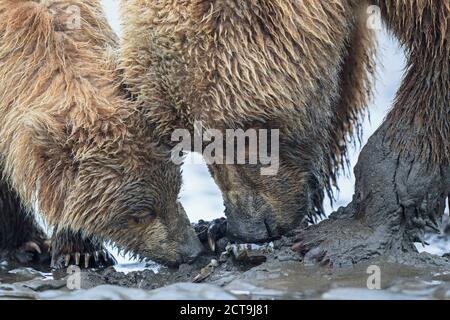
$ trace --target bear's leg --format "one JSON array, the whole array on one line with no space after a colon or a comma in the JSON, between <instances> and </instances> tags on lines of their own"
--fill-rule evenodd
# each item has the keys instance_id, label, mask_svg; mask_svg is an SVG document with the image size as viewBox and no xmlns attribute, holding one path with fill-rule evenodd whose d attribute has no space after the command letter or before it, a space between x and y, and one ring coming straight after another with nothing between
<instances>
[{"instance_id":1,"label":"bear's leg","mask_svg":"<svg viewBox=\"0 0 450 320\"><path fill-rule=\"evenodd\" d=\"M52 258L51 265L52 269L62 269L71 265L76 265L85 268L101 268L110 266L116 264L115 258L105 249L101 240L94 237L85 237L81 232L77 232L67 229L58 229L56 226L51 242L51 254Z\"/></svg>"},{"instance_id":2,"label":"bear's leg","mask_svg":"<svg viewBox=\"0 0 450 320\"><path fill-rule=\"evenodd\" d=\"M306 263L316 262L339 267L351 265L381 255L385 255L395 258L397 262L414 264L422 262L449 265L450 261L427 255L418 255L414 242L425 244L424 235L426 231L441 232L441 220L444 213L446 199L450 192L450 169L449 165L435 166L420 158L419 152L416 157L402 155L386 141L386 123L369 141L362 152L355 170L356 182L354 200L345 208L341 208L327 220L303 230L299 230L297 243L292 249L301 253Z\"/></svg>"},{"instance_id":3,"label":"bear's leg","mask_svg":"<svg viewBox=\"0 0 450 320\"><path fill-rule=\"evenodd\" d=\"M450 192L450 122L449 118L450 94L450 47L448 21L450 6L448 1L377 0L387 26L401 42L406 51L407 63L406 73L392 109L383 125L369 141L362 152L356 170L356 192L352 203L327 220L300 233L300 243L294 247L308 258L334 264L353 263L381 254L386 254L411 262L424 255L417 255L414 242L423 242L424 231L430 230L439 231L446 200ZM428 261L440 263L444 260L436 257L429 257Z\"/></svg>"},{"instance_id":4,"label":"bear's leg","mask_svg":"<svg viewBox=\"0 0 450 320\"><path fill-rule=\"evenodd\" d=\"M44 262L49 259L47 254L48 248L46 241L46 236L43 230L36 222L33 216L26 211L21 204L19 199L15 193L5 182L0 180L0 260L6 260L15 263L25 264L33 262Z\"/></svg>"}]
</instances>

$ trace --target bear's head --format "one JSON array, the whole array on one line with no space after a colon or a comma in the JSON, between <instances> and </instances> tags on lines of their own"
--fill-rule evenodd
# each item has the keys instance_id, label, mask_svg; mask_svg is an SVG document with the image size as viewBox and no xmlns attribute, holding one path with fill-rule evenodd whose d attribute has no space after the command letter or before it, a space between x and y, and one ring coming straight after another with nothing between
<instances>
[{"instance_id":1,"label":"bear's head","mask_svg":"<svg viewBox=\"0 0 450 320\"><path fill-rule=\"evenodd\" d=\"M76 150L75 156L77 165L74 182L65 201L61 224L113 242L117 247L143 258L148 258L154 261L173 266L193 261L202 251L203 247L194 231L184 210L178 199L182 182L180 166L170 162L170 147L156 143L146 124L142 124L140 115L117 116L118 122L110 118L100 122L97 130L92 128L83 134L73 132L72 137L75 145L71 146L72 153Z\"/></svg>"}]
</instances>

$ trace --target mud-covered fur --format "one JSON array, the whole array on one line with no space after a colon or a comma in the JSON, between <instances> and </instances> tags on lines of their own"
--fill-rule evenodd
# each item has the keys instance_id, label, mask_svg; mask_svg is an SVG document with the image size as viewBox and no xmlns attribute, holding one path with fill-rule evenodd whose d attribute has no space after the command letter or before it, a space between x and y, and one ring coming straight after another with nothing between
<instances>
[{"instance_id":1,"label":"mud-covered fur","mask_svg":"<svg viewBox=\"0 0 450 320\"><path fill-rule=\"evenodd\" d=\"M230 231L245 240L254 241L275 237L321 214L324 189L330 192L338 168L345 162L347 144L358 128L359 122L371 96L373 73L374 36L372 30L365 27L367 2L346 0L333 1L279 0L222 1L208 0L146 2L137 0L122 1L124 32L121 63L128 90L144 108L148 118L161 135L168 137L174 128L192 129L194 120L202 121L205 127L223 130L227 128L255 128L280 129L280 169L277 176L261 177L258 169L251 166L213 165L209 167L223 194L228 217L234 220L229 226L243 227Z\"/></svg>"},{"instance_id":2,"label":"mud-covered fur","mask_svg":"<svg viewBox=\"0 0 450 320\"><path fill-rule=\"evenodd\" d=\"M56 227L52 235L51 248L51 265L52 269L62 269L68 265L77 265L86 268L92 267L97 268L107 267L113 265L117 262L113 256L104 248L102 239L95 236L86 237L83 231L74 232L69 228L59 229L61 228Z\"/></svg>"},{"instance_id":3,"label":"mud-covered fur","mask_svg":"<svg viewBox=\"0 0 450 320\"><path fill-rule=\"evenodd\" d=\"M414 263L419 258L433 264L448 264L448 260L418 254L413 242L425 243L425 232L441 232L441 223L445 208L445 201L450 195L450 3L446 1L416 0L380 1L379 5L386 25L400 41L406 53L407 63L406 72L393 106L384 123L364 147L355 170L356 180L355 193L352 203L338 211L333 218L299 233L300 242L294 247L308 258L335 265L354 263L382 254L388 254L402 262Z\"/></svg>"},{"instance_id":4,"label":"mud-covered fur","mask_svg":"<svg viewBox=\"0 0 450 320\"><path fill-rule=\"evenodd\" d=\"M38 206L48 223L62 230L67 229L76 234L81 231L85 237L92 235L111 241L125 250L166 263L178 263L191 259L200 252L201 246L192 229L185 213L177 201L180 185L180 168L168 161L168 149L157 143L140 111L122 93L113 60L116 37L107 23L99 1L76 0L58 1L15 1L5 0L0 2L0 153L3 175L28 209ZM80 28L72 28L68 23L70 6L76 6L80 12ZM17 230L7 229L8 234Z\"/></svg>"}]
</instances>

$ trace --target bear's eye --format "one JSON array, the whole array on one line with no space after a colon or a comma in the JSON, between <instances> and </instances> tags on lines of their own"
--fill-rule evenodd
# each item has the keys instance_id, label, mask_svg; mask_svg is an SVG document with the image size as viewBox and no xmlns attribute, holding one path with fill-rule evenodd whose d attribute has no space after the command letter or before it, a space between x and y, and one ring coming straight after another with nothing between
<instances>
[{"instance_id":1,"label":"bear's eye","mask_svg":"<svg viewBox=\"0 0 450 320\"><path fill-rule=\"evenodd\" d=\"M148 211L141 212L132 216L130 220L134 223L137 224L148 224L152 222L156 217L156 215L154 211L150 210Z\"/></svg>"}]
</instances>

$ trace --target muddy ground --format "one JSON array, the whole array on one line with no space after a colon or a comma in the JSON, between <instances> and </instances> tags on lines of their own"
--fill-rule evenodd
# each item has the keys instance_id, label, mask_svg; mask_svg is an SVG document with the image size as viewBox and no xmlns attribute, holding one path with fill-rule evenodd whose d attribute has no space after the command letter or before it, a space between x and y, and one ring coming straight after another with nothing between
<instances>
[{"instance_id":1,"label":"muddy ground","mask_svg":"<svg viewBox=\"0 0 450 320\"><path fill-rule=\"evenodd\" d=\"M191 265L182 265L177 269L170 269L150 263L137 265L120 265L103 270L90 270L81 272L79 284L72 275L68 276L64 271L53 273L44 266L22 267L4 262L0 262L0 299L247 299L450 299L450 259L444 260L449 262L437 265L420 262L429 260L430 254L425 252L408 260L403 257L400 264L397 257L380 257L371 261L342 269L309 265L290 249L294 238L286 237L262 246L250 245L229 245L223 241L218 243L217 255L210 252ZM450 247L450 229L446 234L428 237L435 252L441 254ZM374 278L370 278L374 271L374 265L380 272L380 290L367 288L377 284ZM82 289L71 290L78 283ZM139 271L130 271L134 268Z\"/></svg>"}]
</instances>

